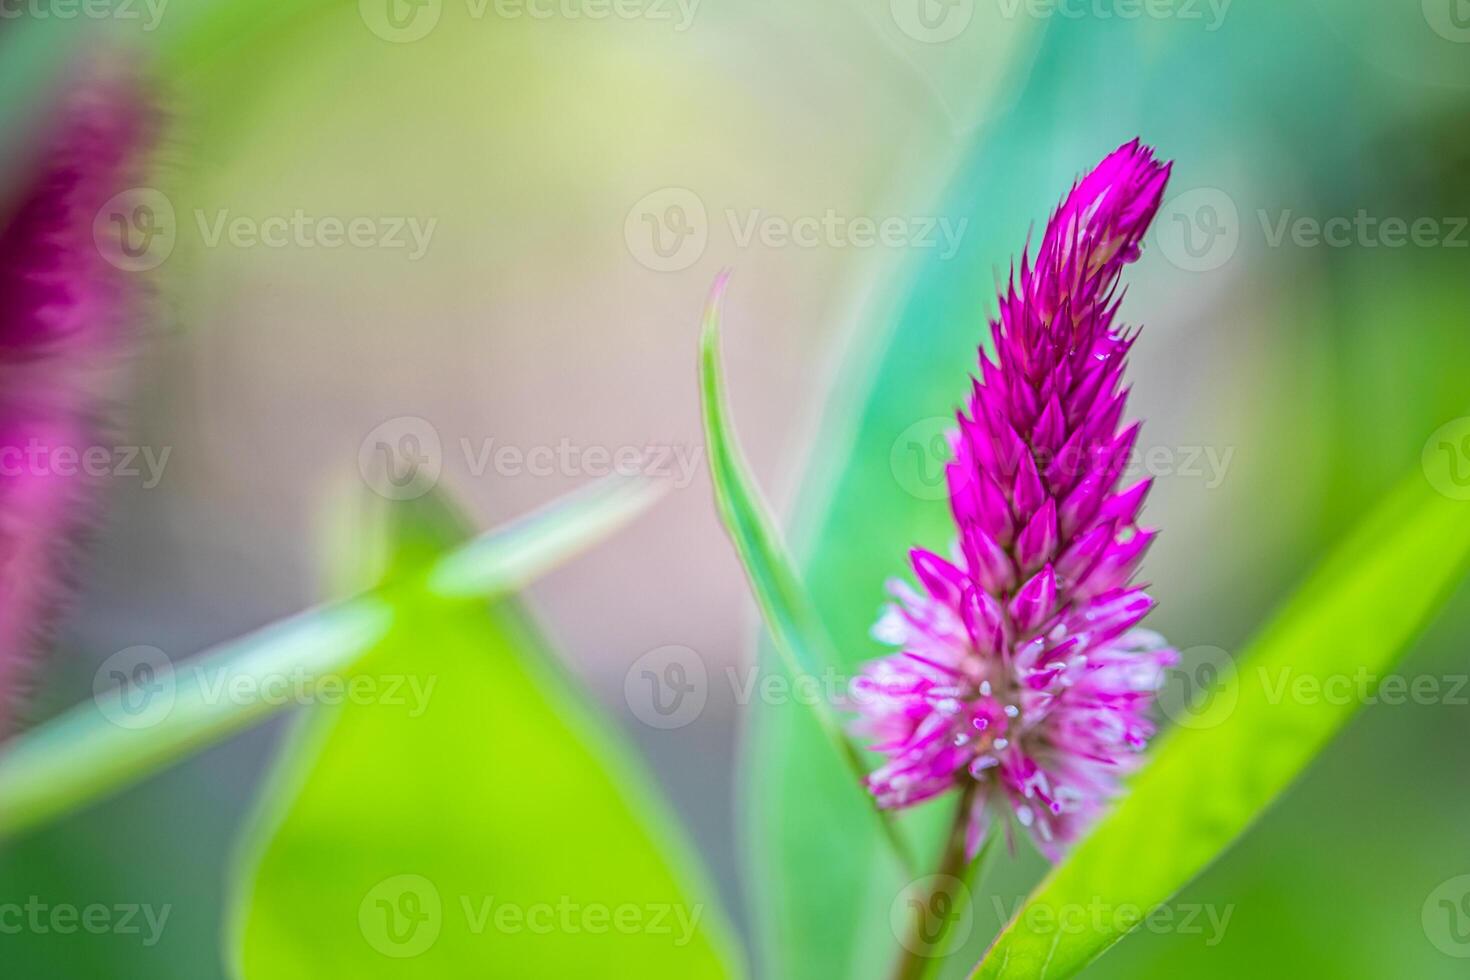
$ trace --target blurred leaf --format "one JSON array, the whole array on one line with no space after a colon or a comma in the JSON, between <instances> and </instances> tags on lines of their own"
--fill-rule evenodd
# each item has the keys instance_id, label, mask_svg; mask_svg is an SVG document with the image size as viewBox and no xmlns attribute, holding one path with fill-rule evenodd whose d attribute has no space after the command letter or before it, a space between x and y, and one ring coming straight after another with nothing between
<instances>
[{"instance_id":1,"label":"blurred leaf","mask_svg":"<svg viewBox=\"0 0 1470 980\"><path fill-rule=\"evenodd\" d=\"M724 386L720 351L719 318L727 277L722 275L715 286L706 309L700 349L700 373L704 424L713 484L721 517L739 557L785 670L794 678L818 679L818 673L834 676L836 659L830 639L794 569L781 537L755 487L734 432ZM867 771L859 748L847 737L832 705L817 699L810 704L817 721L836 755L835 762L847 767L855 785L864 786ZM906 869L915 872L914 861L889 815L864 791L869 807L886 834L896 857ZM812 689L824 690L819 682Z\"/></svg>"},{"instance_id":2,"label":"blurred leaf","mask_svg":"<svg viewBox=\"0 0 1470 980\"><path fill-rule=\"evenodd\" d=\"M65 79L81 34L58 18L20 18L7 18L0 33L0 91L5 95L0 101L0 224L8 219L17 194L16 183L24 181L34 163L27 155L35 151L37 131L49 119L54 99Z\"/></svg>"},{"instance_id":3,"label":"blurred leaf","mask_svg":"<svg viewBox=\"0 0 1470 980\"><path fill-rule=\"evenodd\" d=\"M417 552L415 564L402 564L387 588L300 614L208 651L175 672L160 651L134 647L116 654L120 685L3 745L0 762L0 840L98 798L271 715L291 704L273 692L278 679L301 677L312 691L322 678L334 683L367 651L384 638L393 619L392 592L403 591L447 599L506 594L589 546L639 513L660 494L651 484L611 477L445 554Z\"/></svg>"},{"instance_id":4,"label":"blurred leaf","mask_svg":"<svg viewBox=\"0 0 1470 980\"><path fill-rule=\"evenodd\" d=\"M281 0L267 5L250 0L171 0L167 16L160 20L159 41L159 70L170 76L193 76L201 72L213 76L226 64L238 66L240 58L248 53L249 58L273 60L276 50L287 48L295 31L315 18L335 14L357 17L356 5L347 0ZM254 65L258 71L265 66L257 59Z\"/></svg>"},{"instance_id":5,"label":"blurred leaf","mask_svg":"<svg viewBox=\"0 0 1470 980\"><path fill-rule=\"evenodd\" d=\"M1128 796L1040 887L1014 917L976 972L979 977L1057 978L1071 976L1142 922L1121 923L1116 915L1057 917L1072 909L1136 907L1144 915L1164 902L1231 844L1326 745L1359 706L1357 698L1291 695L1303 677L1321 693L1329 679L1383 678L1460 579L1470 557L1470 505L1441 496L1418 473L1404 484L1325 562L1242 655L1240 668L1224 671L1201 714L1163 739L1153 760L1132 783Z\"/></svg>"},{"instance_id":6,"label":"blurred leaf","mask_svg":"<svg viewBox=\"0 0 1470 980\"><path fill-rule=\"evenodd\" d=\"M739 974L725 920L676 822L620 738L594 715L559 669L544 641L515 604L450 603L418 593L398 593L393 632L362 666L380 678L401 677L428 695L413 704L353 703L337 709L315 708L280 756L277 774L240 854L232 956L239 976L272 980L327 977L719 977ZM394 540L401 557L456 535L446 514L415 505Z\"/></svg>"}]
</instances>

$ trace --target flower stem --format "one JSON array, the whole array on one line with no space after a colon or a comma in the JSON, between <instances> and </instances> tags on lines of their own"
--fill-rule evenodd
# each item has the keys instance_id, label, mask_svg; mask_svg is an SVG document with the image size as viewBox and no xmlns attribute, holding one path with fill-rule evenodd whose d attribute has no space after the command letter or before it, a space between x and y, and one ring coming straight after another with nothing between
<instances>
[{"instance_id":1,"label":"flower stem","mask_svg":"<svg viewBox=\"0 0 1470 980\"><path fill-rule=\"evenodd\" d=\"M971 882L977 880L977 870L986 863L995 836L992 832L973 860L966 860L966 838L970 812L978 785L970 780L960 797L945 845L940 864L933 876L934 883L911 918L908 935L893 973L894 980L925 980L938 974L950 951L946 949L952 923L966 914L970 898ZM937 919L937 933L930 932Z\"/></svg>"}]
</instances>

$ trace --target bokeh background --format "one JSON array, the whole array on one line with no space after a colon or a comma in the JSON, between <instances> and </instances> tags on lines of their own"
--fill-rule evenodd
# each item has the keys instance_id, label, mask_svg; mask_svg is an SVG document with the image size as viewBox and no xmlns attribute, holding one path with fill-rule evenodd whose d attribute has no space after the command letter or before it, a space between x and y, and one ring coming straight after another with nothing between
<instances>
[{"instance_id":1,"label":"bokeh background","mask_svg":"<svg viewBox=\"0 0 1470 980\"><path fill-rule=\"evenodd\" d=\"M1123 316L1146 327L1133 359L1134 410L1146 420L1142 466L1158 478L1148 518L1165 531L1144 570L1162 604L1151 623L1187 652L1181 690L1229 659L1291 587L1386 488L1418 469L1430 434L1470 409L1470 183L1470 10L1464 2L1026 0L650 0L611 10L591 3L169 1L70 24L109 38L157 79L168 124L148 189L168 202L176 234L148 279L156 307L118 421L135 445L170 451L161 480L111 479L104 517L30 715L37 720L89 696L98 663L139 643L181 658L322 599L328 513L346 486L364 490L363 446L431 431L442 485L488 526L580 485L626 446L645 452L672 489L637 525L531 589L531 606L575 673L639 747L692 835L740 928L751 937L748 809L791 788L783 773L742 766L741 738L793 706L743 703L760 630L739 566L718 524L704 465L694 365L698 311L717 271L734 269L725 327L732 402L753 468L789 531L844 654L855 661L879 652L865 632L909 542L942 545L946 505L933 494L933 436L964 391L995 283L1073 177L1135 134L1176 161L1170 196L1132 281ZM1372 704L1241 842L1179 899L1230 911L1226 928L1134 935L1087 973L1092 977L1462 976L1470 943L1434 942L1421 919L1431 892L1470 869L1470 690L1421 704ZM172 904L163 940L147 948L133 936L0 935L0 973L17 977L206 978L225 975L218 951L228 853L282 728L277 723L245 734L105 803L0 850L0 898ZM656 728L631 676L668 646L705 668L704 705L676 728ZM1470 673L1470 596L1459 595L1402 665L1404 675L1452 680ZM311 235L276 246L214 228L300 214L305 221L370 219L375 241L329 248ZM1008 911L1042 869L1025 847L987 886ZM1001 918L988 894L979 899L971 946L978 952ZM838 951L830 976L871 976L873 960ZM493 453L558 451L549 468Z\"/></svg>"}]
</instances>

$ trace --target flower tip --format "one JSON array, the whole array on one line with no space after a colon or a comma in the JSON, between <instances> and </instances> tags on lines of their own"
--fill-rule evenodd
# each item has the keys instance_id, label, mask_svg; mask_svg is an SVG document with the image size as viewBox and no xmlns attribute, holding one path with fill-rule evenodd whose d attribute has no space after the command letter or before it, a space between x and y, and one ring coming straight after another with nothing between
<instances>
[{"instance_id":1,"label":"flower tip","mask_svg":"<svg viewBox=\"0 0 1470 980\"><path fill-rule=\"evenodd\" d=\"M712 302L717 302L723 299L733 272L733 267L726 266L718 272L712 285L710 297Z\"/></svg>"}]
</instances>

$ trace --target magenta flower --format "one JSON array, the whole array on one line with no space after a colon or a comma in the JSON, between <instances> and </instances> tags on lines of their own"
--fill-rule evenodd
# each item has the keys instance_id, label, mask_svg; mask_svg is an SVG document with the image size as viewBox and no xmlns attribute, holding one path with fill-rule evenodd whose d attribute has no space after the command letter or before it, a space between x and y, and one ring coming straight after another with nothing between
<instances>
[{"instance_id":1,"label":"magenta flower","mask_svg":"<svg viewBox=\"0 0 1470 980\"><path fill-rule=\"evenodd\" d=\"M94 220L106 201L124 189L148 127L148 115L132 87L92 80L77 85L56 104L35 149L34 164L22 186L6 188L6 205L0 227L0 439L0 735L13 726L12 711L27 661L63 595L64 563L77 534L88 522L92 492L77 457L99 439L105 398L104 379L122 349L132 291L128 274L108 264L93 238Z\"/></svg>"},{"instance_id":2,"label":"magenta flower","mask_svg":"<svg viewBox=\"0 0 1470 980\"><path fill-rule=\"evenodd\" d=\"M1052 861L1089 825L1134 765L1154 730L1147 715L1166 668L1177 659L1158 635L1135 628L1154 603L1131 579L1156 533L1136 523L1151 480L1118 489L1140 427L1122 424L1127 391L1120 382L1134 336L1114 326L1120 271L1139 256L1141 239L1159 206L1170 168L1136 140L1112 153L1075 186L1049 223L1033 267L1024 252L1018 283L1013 275L992 326L994 361L983 353L967 412L959 413L947 475L958 540L952 561L920 548L910 553L920 591L898 580L889 586L895 598L873 630L874 637L901 650L869 664L849 688L860 732L886 760L867 781L883 808L910 806L961 786L970 800L966 845L972 857L988 834L993 812L1010 809Z\"/></svg>"}]
</instances>

